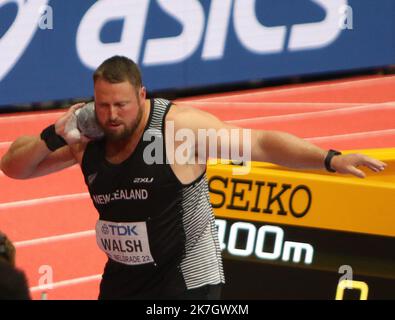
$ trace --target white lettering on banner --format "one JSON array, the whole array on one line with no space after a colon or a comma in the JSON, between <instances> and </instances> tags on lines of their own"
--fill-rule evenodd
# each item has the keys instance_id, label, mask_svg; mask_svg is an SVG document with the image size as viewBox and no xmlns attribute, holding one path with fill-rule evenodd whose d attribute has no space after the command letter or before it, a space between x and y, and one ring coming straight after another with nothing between
<instances>
[{"instance_id":1,"label":"white lettering on banner","mask_svg":"<svg viewBox=\"0 0 395 320\"><path fill-rule=\"evenodd\" d=\"M256 54L271 54L286 51L286 42L287 26L268 27L259 22L256 13L256 0L212 0L207 19L207 28L205 29L206 20L205 13L201 4L198 0L157 0L157 3L164 13L181 24L182 32L177 36L152 39L147 39L142 64L148 66L179 63L185 61L198 50L199 46L203 41L203 47L201 56L203 60L211 60L220 59L224 56L233 2L233 22L236 35L240 42L247 50ZM82 61L87 67L94 69L104 60L110 56L117 54L122 54L129 57L138 62L142 51L143 38L148 16L150 0L101 0L92 5L83 18L77 31L77 51ZM288 50L292 51L316 49L326 47L335 41L344 29L339 27L339 8L348 5L348 0L312 0L325 11L325 19L319 22L296 24L291 27ZM120 41L113 43L101 43L100 38L100 33L103 27L108 21L123 19L124 23Z\"/></svg>"},{"instance_id":2,"label":"white lettering on banner","mask_svg":"<svg viewBox=\"0 0 395 320\"><path fill-rule=\"evenodd\" d=\"M116 261L124 264L133 265L150 263L155 262L150 251L146 222L121 223L109 222L111 221L98 220L96 226L96 240L99 247L106 253L108 257Z\"/></svg>"},{"instance_id":3,"label":"white lettering on banner","mask_svg":"<svg viewBox=\"0 0 395 320\"><path fill-rule=\"evenodd\" d=\"M92 69L96 68L107 58L114 55L122 55L130 57L137 62L139 58L148 12L150 0L101 0L92 5L82 19L77 32L76 41L76 48L79 56L83 64ZM110 21L122 19L124 23L120 41L113 43L104 43L100 41L100 33L104 25Z\"/></svg>"},{"instance_id":4,"label":"white lettering on banner","mask_svg":"<svg viewBox=\"0 0 395 320\"><path fill-rule=\"evenodd\" d=\"M17 16L7 32L0 38L0 81L6 76L9 71L13 68L25 51L32 39L38 27L38 24L41 18L41 13L40 9L45 6L46 6L49 0L37 0L33 1L17 0L0 0L0 8L8 3L14 3L18 5Z\"/></svg>"},{"instance_id":5,"label":"white lettering on banner","mask_svg":"<svg viewBox=\"0 0 395 320\"><path fill-rule=\"evenodd\" d=\"M283 51L286 39L286 26L266 27L261 25L256 16L255 11L255 0L236 0L234 12L234 23L236 33L241 43L249 50L256 53L274 53ZM319 22L299 24L292 26L290 36L288 49L292 51L321 48L329 45L336 40L342 30L338 25L339 21L339 16L338 9L348 4L347 0L312 0L325 10L326 16L324 20Z\"/></svg>"},{"instance_id":6,"label":"white lettering on banner","mask_svg":"<svg viewBox=\"0 0 395 320\"><path fill-rule=\"evenodd\" d=\"M181 23L183 30L181 34L175 37L171 37L147 40L143 64L146 65L151 65L177 63L185 60L195 52L201 41L201 38L204 32L205 18L204 11L201 4L195 0L157 0L157 2L163 10L170 16Z\"/></svg>"},{"instance_id":7,"label":"white lettering on banner","mask_svg":"<svg viewBox=\"0 0 395 320\"><path fill-rule=\"evenodd\" d=\"M234 11L234 23L236 34L243 45L250 51L257 53L273 53L282 52L285 44L286 31L286 26L267 27L262 25L257 19L255 11L255 0L236 0Z\"/></svg>"},{"instance_id":8,"label":"white lettering on banner","mask_svg":"<svg viewBox=\"0 0 395 320\"><path fill-rule=\"evenodd\" d=\"M232 254L238 256L248 256L252 254L254 250L256 230L255 226L249 223L241 222L237 222L232 225L230 232L228 244L228 251ZM248 235L246 243L245 248L236 248L237 241L237 237L240 230L246 230Z\"/></svg>"},{"instance_id":9,"label":"white lettering on banner","mask_svg":"<svg viewBox=\"0 0 395 320\"><path fill-rule=\"evenodd\" d=\"M301 50L309 50L326 47L333 43L345 29L352 29L352 9L348 5L348 0L311 0L325 11L325 17L323 21L293 25L290 30L289 45L286 49L286 26L267 27L258 20L256 12L256 0L211 0L207 18L202 5L198 0L155 0L162 11L181 25L182 31L180 35L146 40L144 49L144 33L152 0L102 0L94 3L87 11L81 20L76 35L76 50L81 61L87 68L94 69L103 61L112 55L125 55L146 66L180 63L191 57L202 46L201 59L206 61L220 59L224 57L232 14L235 33L242 46L254 54L269 54L280 53L287 49L291 52ZM51 29L50 11L43 17L41 8L48 8L48 0L25 1L21 0L0 0L0 8L9 3L15 3L18 7L16 17L9 29L0 39L0 81L6 76L19 60L32 40L39 24L47 29ZM108 22L123 20L123 28L118 42L103 43L100 38L101 31ZM344 8L349 8L345 17ZM143 51L145 56L141 57Z\"/></svg>"},{"instance_id":10,"label":"white lettering on banner","mask_svg":"<svg viewBox=\"0 0 395 320\"><path fill-rule=\"evenodd\" d=\"M212 0L210 10L207 26L206 34L203 49L202 56L203 60L208 60L221 59L224 53L228 28L229 28L229 24L233 0Z\"/></svg>"},{"instance_id":11,"label":"white lettering on banner","mask_svg":"<svg viewBox=\"0 0 395 320\"><path fill-rule=\"evenodd\" d=\"M230 236L226 237L227 231L227 220L216 219L215 223L216 223L221 250L227 250L228 253L235 256L244 257L249 257L254 253L257 258L264 260L280 260L287 262L291 260L291 253L293 253L292 258L292 263L300 263L302 259L302 253L305 253L304 264L311 264L313 260L314 250L313 246L311 244L291 241L284 241L284 230L278 226L264 225L258 228L253 224L246 222L235 222L230 226L229 235ZM274 237L274 242L272 250L265 249L265 245L267 244L266 237L267 234L272 234ZM241 245L239 243L240 234L244 234L246 239L245 244Z\"/></svg>"},{"instance_id":12,"label":"white lettering on banner","mask_svg":"<svg viewBox=\"0 0 395 320\"><path fill-rule=\"evenodd\" d=\"M339 8L346 6L349 2L346 0L312 0L322 7L325 10L326 14L324 21L313 23L309 23L294 25L291 30L289 45L289 50L291 51L321 48L329 45L335 41L343 30L339 26Z\"/></svg>"},{"instance_id":13,"label":"white lettering on banner","mask_svg":"<svg viewBox=\"0 0 395 320\"><path fill-rule=\"evenodd\" d=\"M96 204L107 204L112 201L125 200L146 200L148 197L148 191L145 189L123 189L119 190L116 190L115 192L107 194L93 194L93 199Z\"/></svg>"}]
</instances>

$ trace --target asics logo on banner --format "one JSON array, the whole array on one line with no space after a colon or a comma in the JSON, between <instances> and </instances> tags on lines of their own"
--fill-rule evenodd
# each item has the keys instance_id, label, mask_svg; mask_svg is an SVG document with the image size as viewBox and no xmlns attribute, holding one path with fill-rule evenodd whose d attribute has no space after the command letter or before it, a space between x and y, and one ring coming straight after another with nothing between
<instances>
[{"instance_id":1,"label":"asics logo on banner","mask_svg":"<svg viewBox=\"0 0 395 320\"><path fill-rule=\"evenodd\" d=\"M42 8L47 5L49 0L35 0L31 1L21 0L0 0L0 9L8 4L16 4L18 8L16 16L12 24L4 35L0 39L0 82L16 64L25 51L27 47L30 43L38 27L38 24L42 14Z\"/></svg>"},{"instance_id":2,"label":"asics logo on banner","mask_svg":"<svg viewBox=\"0 0 395 320\"><path fill-rule=\"evenodd\" d=\"M340 13L343 8L348 5L348 0L310 0L322 8L325 12L324 21L296 24L289 29L289 40L287 48L287 26L283 25L270 27L264 25L258 20L256 10L256 0L211 0L209 12L206 17L204 9L199 0L156 0L157 4L163 12L181 25L182 29L180 35L150 39L144 39L151 0L101 0L92 5L82 19L78 29L76 43L78 54L83 64L92 69L96 68L103 60L113 55L125 55L145 66L150 66L179 63L188 59L202 46L202 51L200 55L202 60L216 60L221 59L225 56L226 43L229 31L233 29L238 40L245 49L255 54L273 54L285 51L311 50L328 46L340 36L342 30L339 26ZM104 26L108 23L117 20L124 20L123 28L119 42L104 43L100 41L100 34Z\"/></svg>"}]
</instances>

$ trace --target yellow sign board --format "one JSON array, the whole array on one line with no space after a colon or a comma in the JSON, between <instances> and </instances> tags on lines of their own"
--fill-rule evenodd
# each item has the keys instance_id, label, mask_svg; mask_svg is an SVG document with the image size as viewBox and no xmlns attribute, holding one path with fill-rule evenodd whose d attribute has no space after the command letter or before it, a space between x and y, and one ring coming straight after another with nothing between
<instances>
[{"instance_id":1,"label":"yellow sign board","mask_svg":"<svg viewBox=\"0 0 395 320\"><path fill-rule=\"evenodd\" d=\"M386 149L358 150L358 152L370 155L385 162L389 165L383 173L376 173L365 170L367 177L363 179L319 171L302 171L292 170L266 163L251 163L252 168L248 174L240 175L234 175L235 166L227 164L217 164L208 166L207 174L209 182L210 194L216 217L279 224L372 234L386 236L395 236L395 149Z\"/></svg>"}]
</instances>

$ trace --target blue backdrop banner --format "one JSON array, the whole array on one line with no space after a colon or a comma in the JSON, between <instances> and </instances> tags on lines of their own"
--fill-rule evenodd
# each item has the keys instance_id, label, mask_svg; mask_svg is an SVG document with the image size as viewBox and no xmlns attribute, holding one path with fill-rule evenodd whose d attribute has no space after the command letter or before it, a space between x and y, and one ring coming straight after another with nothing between
<instances>
[{"instance_id":1,"label":"blue backdrop banner","mask_svg":"<svg viewBox=\"0 0 395 320\"><path fill-rule=\"evenodd\" d=\"M93 96L92 72L103 60L114 55L125 55L136 61L142 70L144 83L149 91L173 89L184 89L257 80L361 69L395 64L395 0L389 0L99 0L1 0L0 5L0 105L7 105Z\"/></svg>"}]
</instances>

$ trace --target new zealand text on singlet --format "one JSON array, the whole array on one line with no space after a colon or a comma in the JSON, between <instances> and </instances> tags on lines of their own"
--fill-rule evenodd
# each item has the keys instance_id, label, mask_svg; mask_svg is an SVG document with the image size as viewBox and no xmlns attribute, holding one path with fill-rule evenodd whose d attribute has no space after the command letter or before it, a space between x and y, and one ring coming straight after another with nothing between
<instances>
[{"instance_id":1,"label":"new zealand text on singlet","mask_svg":"<svg viewBox=\"0 0 395 320\"><path fill-rule=\"evenodd\" d=\"M116 191L112 193L102 194L93 194L92 196L95 203L96 204L101 204L101 205L110 203L111 201L124 200L146 200L148 197L148 191L145 189L117 189Z\"/></svg>"}]
</instances>

